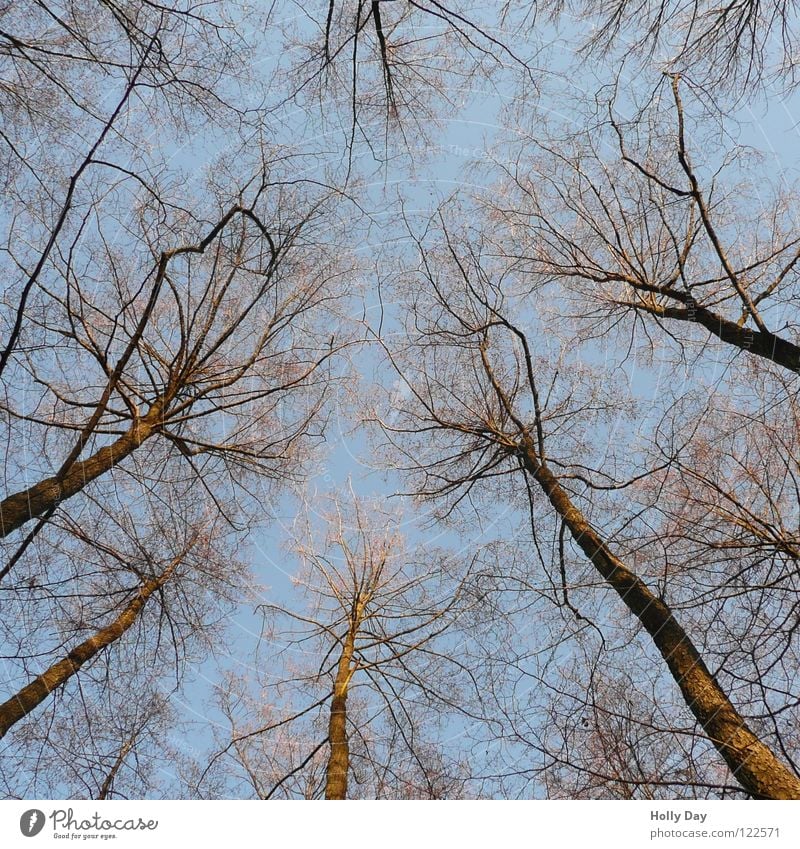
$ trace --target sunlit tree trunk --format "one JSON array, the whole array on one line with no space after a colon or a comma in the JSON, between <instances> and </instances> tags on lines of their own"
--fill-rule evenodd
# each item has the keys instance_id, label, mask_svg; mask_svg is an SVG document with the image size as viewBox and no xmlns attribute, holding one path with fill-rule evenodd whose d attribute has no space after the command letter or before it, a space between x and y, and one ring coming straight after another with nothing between
<instances>
[{"instance_id":1,"label":"sunlit tree trunk","mask_svg":"<svg viewBox=\"0 0 800 849\"><path fill-rule=\"evenodd\" d=\"M169 580L180 558L175 558L160 575L144 582L140 587L137 594L125 607L113 622L77 646L65 657L54 664L0 706L0 739L4 736L13 725L37 708L55 689L64 684L80 670L82 666L116 641L133 625L149 598Z\"/></svg>"},{"instance_id":2,"label":"sunlit tree trunk","mask_svg":"<svg viewBox=\"0 0 800 849\"><path fill-rule=\"evenodd\" d=\"M758 798L779 799L800 799L800 781L752 731L710 672L688 634L676 620L668 606L651 592L641 579L610 551L607 545L576 506L546 464L540 461L530 436L524 435L521 445L521 455L526 470L544 490L551 504L565 523L575 541L603 578L615 591L648 632L662 655L688 706L739 782L750 794Z\"/></svg>"},{"instance_id":3,"label":"sunlit tree trunk","mask_svg":"<svg viewBox=\"0 0 800 849\"><path fill-rule=\"evenodd\" d=\"M355 631L352 626L347 634L338 665L334 684L329 723L329 736L330 754L326 772L325 798L332 800L343 800L347 798L347 789L349 765L349 747L347 731L347 700L349 684L352 677L352 662L355 638Z\"/></svg>"},{"instance_id":4,"label":"sunlit tree trunk","mask_svg":"<svg viewBox=\"0 0 800 849\"><path fill-rule=\"evenodd\" d=\"M64 474L47 478L28 488L7 497L0 502L0 536L7 536L27 522L80 492L87 484L106 473L137 449L157 428L163 412L163 403L159 402L152 406L146 415L132 425L125 433L112 443L102 448L85 460L73 463Z\"/></svg>"}]
</instances>

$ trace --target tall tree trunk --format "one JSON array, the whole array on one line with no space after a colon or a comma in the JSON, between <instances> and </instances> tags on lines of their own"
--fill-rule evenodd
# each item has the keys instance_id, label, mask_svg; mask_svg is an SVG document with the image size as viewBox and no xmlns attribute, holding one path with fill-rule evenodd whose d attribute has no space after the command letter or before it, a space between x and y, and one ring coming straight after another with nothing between
<instances>
[{"instance_id":1,"label":"tall tree trunk","mask_svg":"<svg viewBox=\"0 0 800 849\"><path fill-rule=\"evenodd\" d=\"M150 410L125 433L112 443L104 447L85 460L73 463L64 474L46 478L33 486L7 497L0 502L0 537L5 537L30 520L45 513L50 508L80 492L86 484L107 472L135 450L158 428L164 404L158 401Z\"/></svg>"},{"instance_id":2,"label":"tall tree trunk","mask_svg":"<svg viewBox=\"0 0 800 849\"><path fill-rule=\"evenodd\" d=\"M0 706L0 739L4 736L13 725L31 712L46 699L51 692L68 681L83 665L117 640L130 628L153 593L165 584L172 574L181 557L178 557L169 564L161 575L150 579L141 585L137 594L125 607L113 622L77 646L64 658L54 664Z\"/></svg>"},{"instance_id":3,"label":"tall tree trunk","mask_svg":"<svg viewBox=\"0 0 800 849\"><path fill-rule=\"evenodd\" d=\"M347 698L349 685L352 675L352 661L355 638L355 627L351 627L347 634L338 665L334 684L329 723L329 736L330 754L326 771L325 798L331 800L343 800L347 798L347 792L349 765L349 747L347 731Z\"/></svg>"},{"instance_id":4,"label":"tall tree trunk","mask_svg":"<svg viewBox=\"0 0 800 849\"><path fill-rule=\"evenodd\" d=\"M540 462L530 435L525 434L520 445L522 461L526 470L539 484L571 533L572 537L607 583L613 588L651 636L679 687L686 703L743 788L754 797L773 799L800 799L800 779L753 733L708 669L693 642L665 603L653 594L643 582L616 557L574 503L545 463Z\"/></svg>"},{"instance_id":5,"label":"tall tree trunk","mask_svg":"<svg viewBox=\"0 0 800 849\"><path fill-rule=\"evenodd\" d=\"M96 797L97 800L104 800L108 798L112 790L113 784L116 777L126 758L133 748L134 744L134 737L123 743L113 765L106 776Z\"/></svg>"}]
</instances>

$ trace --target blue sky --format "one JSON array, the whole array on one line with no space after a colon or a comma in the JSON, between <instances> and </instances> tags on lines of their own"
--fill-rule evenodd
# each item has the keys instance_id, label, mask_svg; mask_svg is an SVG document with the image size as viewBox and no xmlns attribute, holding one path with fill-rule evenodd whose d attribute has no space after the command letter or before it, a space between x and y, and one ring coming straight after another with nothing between
<instances>
[{"instance_id":1,"label":"blue sky","mask_svg":"<svg viewBox=\"0 0 800 849\"><path fill-rule=\"evenodd\" d=\"M507 140L519 138L512 111L517 106L518 70L510 67L507 72L471 89L449 92L460 108L442 116L441 126L431 130L431 142L412 138L411 151L394 150L413 157L413 170L404 155L386 164L374 162L363 144L356 146L353 176L367 183L363 194L374 222L357 253L368 260L384 242L396 239L400 200L409 216L422 221L452 194L482 194L496 179L486 161L503 156ZM399 476L380 470L380 462L371 454L369 441L345 407L334 402L328 433L306 486L308 499L344 490L350 480L358 493L383 499L396 496L404 486ZM208 725L220 720L210 703L223 671L232 669L241 673L253 669L253 652L259 640L260 618L250 605L244 605L231 616L228 641L212 659L188 672L188 686L172 697L180 712L197 720L190 744L194 750L213 745ZM559 34L559 45L541 58L541 95L524 110L524 132L535 131L537 121L555 116L570 121L574 116L572 99L590 95L613 76L614 60L578 62L571 44L582 32L568 23ZM738 140L765 152L767 173L797 176L800 109L796 95L786 100L774 94L759 104L741 107L736 114ZM247 549L257 579L271 599L287 601L293 598L291 581L299 564L286 546L287 529L292 525L297 503L289 494L267 508L272 518L248 540ZM289 112L275 127L275 141L290 149L305 150L321 146L341 150L344 134L334 130L324 139L307 134L306 114ZM431 530L424 511L405 504L407 519L403 527L410 544L441 545L458 552L479 541L462 538L449 528ZM227 147L224 136L209 134L175 145L174 164L181 170L199 172ZM631 391L643 398L654 394L658 381L670 376L630 366ZM353 298L353 309L377 320L379 305L374 280L366 273L362 300ZM377 356L367 345L353 360L370 380L375 372ZM266 43L260 70L266 77L274 73L279 62ZM620 84L623 94L653 83L651 79L639 79L632 73ZM539 30L541 42L546 45L555 36L551 29ZM501 523L508 508L499 505L496 518ZM539 44L530 42L529 53L538 53Z\"/></svg>"},{"instance_id":2,"label":"blue sky","mask_svg":"<svg viewBox=\"0 0 800 849\"><path fill-rule=\"evenodd\" d=\"M413 175L404 161L377 166L362 146L355 159L355 175L367 175L374 221L369 240L361 250L367 256L386 239L396 239L397 205L400 198L408 215L423 220L452 194L481 193L490 188L495 175L485 165L494 157L502 158L506 142L518 135L508 113L516 104L516 73L512 70L489 86L454 93L464 104L455 114L447 114L429 142L423 142L411 151L416 160ZM363 432L355 429L353 419L335 410L324 448L317 459L318 470L311 474L306 488L312 503L317 496L346 489L349 480L357 492L369 497L396 497L403 487L401 479L378 468ZM765 169L772 174L783 174L790 178L797 173L800 111L797 97L783 98L774 94L757 104L744 106L735 113L737 140L766 154ZM560 33L564 44L549 56L541 96L529 109L525 131L536 125L536 117L573 120L570 99L592 94L611 77L615 62L578 63L569 45L577 33L568 26ZM193 683L174 700L187 712L198 718L198 736L193 738L193 746L211 739L203 724L218 719L208 705L210 691L220 679L220 670L228 668L247 673L259 635L260 618L246 607L237 612L230 623L231 638L224 650L197 670ZM256 575L272 599L291 600L292 588L289 579L297 567L297 560L285 549L286 529L292 522L297 503L289 496L276 505L276 518L251 538L249 546ZM478 541L465 540L446 529L432 530L425 522L425 513L406 503L407 520L403 529L411 544L441 544L455 551ZM670 379L670 375L630 365L629 374L631 390L642 399L654 394L658 381ZM364 294L366 314L378 316L378 294L367 279ZM375 356L367 347L355 360L369 374ZM640 81L630 77L621 83L621 99L640 88ZM500 521L506 508L498 510ZM463 729L453 727L455 736Z\"/></svg>"}]
</instances>

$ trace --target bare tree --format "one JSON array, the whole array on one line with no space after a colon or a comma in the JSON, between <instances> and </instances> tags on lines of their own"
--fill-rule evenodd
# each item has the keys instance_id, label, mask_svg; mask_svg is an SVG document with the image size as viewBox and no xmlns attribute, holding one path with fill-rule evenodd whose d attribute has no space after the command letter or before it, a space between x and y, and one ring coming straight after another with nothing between
<instances>
[{"instance_id":1,"label":"bare tree","mask_svg":"<svg viewBox=\"0 0 800 849\"><path fill-rule=\"evenodd\" d=\"M133 597L110 623L70 650L67 656L53 664L0 706L0 737L4 736L15 723L34 710L56 689L62 686L88 662L123 636L135 622L147 601L171 579L176 568L186 555L184 550L153 576L146 578L136 589Z\"/></svg>"},{"instance_id":2,"label":"bare tree","mask_svg":"<svg viewBox=\"0 0 800 849\"><path fill-rule=\"evenodd\" d=\"M534 59L528 46L518 52L497 26L494 14L468 3L443 3L425 0L403 3L390 0L327 0L315 5L296 3L301 13L288 19L284 36L292 48L292 60L285 68L286 89L292 99L306 108L313 103L325 124L331 118L331 131L344 130L350 175L355 147L363 145L378 162L396 154L389 146L389 140L399 136L406 146L413 146L416 158L422 156L423 140L436 141L432 131L440 122L442 115L459 106L463 91L510 65L521 76L527 86L535 86Z\"/></svg>"},{"instance_id":3,"label":"bare tree","mask_svg":"<svg viewBox=\"0 0 800 849\"><path fill-rule=\"evenodd\" d=\"M106 232L115 225L112 217L80 225L71 252L51 256L47 276L37 280L22 329L4 372L5 480L10 492L0 503L4 547L2 603L7 666L3 702L3 734L63 688L76 710L75 674L99 660L135 626L140 640L144 621L153 629L143 645L173 645L175 660L236 596L242 573L236 557L219 557L224 567L207 583L175 575L183 550L165 558L164 531L178 539L192 539L191 522L212 511L239 537L265 515L264 497L301 475L306 450L321 437L331 358L348 340L336 334L342 267L324 255L321 242L330 240L330 204L325 190L264 175L227 209L218 204L207 222L179 211L170 219L149 218L159 205L142 204L137 223L127 222L124 252ZM163 616L144 617L153 600L175 585L177 607ZM131 686L145 667L133 665L109 674L130 675ZM4 740L7 751L25 743L27 730ZM187 239L173 247L176 231Z\"/></svg>"},{"instance_id":4,"label":"bare tree","mask_svg":"<svg viewBox=\"0 0 800 849\"><path fill-rule=\"evenodd\" d=\"M517 270L534 281L555 280L581 294L585 324L608 327L621 316L636 314L655 318L651 326L667 328L672 335L682 335L680 323L694 325L733 348L770 360L794 375L800 368L800 350L794 340L795 326L791 305L796 285L797 245L792 205L793 191L790 186L769 186L758 163L748 168L743 147L721 147L695 122L697 158L683 104L680 77L672 75L661 84L672 103L672 112L657 98L627 121L620 117L613 102L605 102L595 131L564 136L553 127L554 144L532 142L513 170L508 167L503 189L509 201L490 213L519 242Z\"/></svg>"},{"instance_id":5,"label":"bare tree","mask_svg":"<svg viewBox=\"0 0 800 849\"><path fill-rule=\"evenodd\" d=\"M246 571L231 555L230 547L236 537L208 505L186 506L182 515L124 511L112 504L96 516L94 534L72 527L56 539L50 528L46 539L51 545L39 549L50 572L9 586L4 597L4 644L18 649L4 660L6 687L21 684L2 704L3 753L1 775L9 795L87 795L94 798L158 791L151 773L163 758L161 742L169 722L174 722L166 698L183 681L186 663L206 649L218 630L215 620L233 602ZM65 557L79 561L73 575L66 574L60 561Z\"/></svg>"},{"instance_id":6,"label":"bare tree","mask_svg":"<svg viewBox=\"0 0 800 849\"><path fill-rule=\"evenodd\" d=\"M201 776L204 782L222 758L232 760L246 773L259 798L285 795L342 799L363 795L435 798L455 791L465 777L430 738L441 719L436 713L457 704L461 667L456 654L445 649L454 623L474 602L468 587L470 569L455 577L434 549L423 560L405 553L392 516L381 512L376 504L355 499L350 509L335 501L321 514L323 527L301 544L303 569L296 582L308 597L304 608L268 603L261 606L271 622L266 644L280 646L289 667L283 675L267 678L257 698L248 695L246 681L223 697L224 712L231 725L232 739L213 757ZM268 721L261 723L252 715L254 710Z\"/></svg>"},{"instance_id":7,"label":"bare tree","mask_svg":"<svg viewBox=\"0 0 800 849\"><path fill-rule=\"evenodd\" d=\"M419 477L419 492L429 498L462 500L492 479L512 498L529 499L534 533L540 518L539 492L575 546L651 638L689 708L742 787L755 797L797 798L800 786L796 773L780 759L781 750L762 741L771 736L760 721L758 734L720 683L720 669L713 671L681 620L704 602L713 606L713 595L695 594L691 604L681 596L682 586L675 593L679 613L668 603L666 585L653 589L626 560L632 559L648 570L647 553L640 550L635 520L614 521L613 502L601 511L594 493L626 487L651 475L649 468L621 481L601 451L594 465L589 446L576 456L587 426L587 416L610 410L599 386L594 387L566 356L558 364L548 361L535 319L525 312L512 272L516 258L495 266L481 258L481 247L452 238L445 228L440 250L423 249L418 271L425 293L411 296L411 340L404 352L388 351L392 361L410 388L410 398L398 423L386 427L388 433L415 434L425 443L412 441L413 470ZM590 517L592 512L612 522L615 529L604 534ZM664 469L684 443L678 438L665 451ZM522 322L531 322L532 336ZM571 382L559 375L573 373Z\"/></svg>"},{"instance_id":8,"label":"bare tree","mask_svg":"<svg viewBox=\"0 0 800 849\"><path fill-rule=\"evenodd\" d=\"M0 107L7 119L0 137L0 159L6 167L5 194L16 201L9 221L6 252L14 259L2 272L7 276L5 295L10 315L10 331L0 350L0 374L6 368L23 326L26 308L39 279L46 276L51 254L60 248L69 250L70 225L99 183L107 190L125 179L155 195L158 190L158 176L168 168L164 150L147 142L156 123L166 143L169 128L183 134L198 120L243 120L247 111L232 93L232 83L247 65L248 46L235 32L241 9L217 3L205 4L202 9L180 3L128 5L109 0L99 3L72 0L62 3L37 2L26 8L7 3L0 12Z\"/></svg>"},{"instance_id":9,"label":"bare tree","mask_svg":"<svg viewBox=\"0 0 800 849\"><path fill-rule=\"evenodd\" d=\"M700 0L605 0L599 3L555 1L533 4L526 23L535 25L542 13L568 24L571 19L588 28L588 34L581 36L583 50L590 54L612 54L616 59L632 52L650 63L654 61L671 73L688 73L697 82L715 89L734 89L738 94L759 87L762 83L777 80L793 86L796 80L796 61L798 30L797 3L784 0L743 0L722 4Z\"/></svg>"},{"instance_id":10,"label":"bare tree","mask_svg":"<svg viewBox=\"0 0 800 849\"><path fill-rule=\"evenodd\" d=\"M29 722L14 747L4 750L0 777L5 798L45 797L50 798L132 799L155 796L169 798L181 793L180 785L171 779L174 772L174 753L166 743L182 726L166 695L150 682L138 681L135 687L129 687L131 677L116 665L115 674L106 678L101 691L84 672L80 695L80 707L72 710L65 704L60 704L57 715L44 708L45 715L39 714L37 722Z\"/></svg>"},{"instance_id":11,"label":"bare tree","mask_svg":"<svg viewBox=\"0 0 800 849\"><path fill-rule=\"evenodd\" d=\"M738 101L795 82L795 3L631 2L506 4L482 11L467 3L328 0L251 8L248 3L38 1L0 7L0 152L4 192L0 262L0 433L4 442L0 512L0 627L4 681L0 702L0 780L6 794L115 798L188 792L198 796L434 798L492 794L626 798L799 797L797 666L800 456L797 194L784 174L775 179L728 131ZM318 456L358 314L376 346L360 348L371 385L337 398L343 418L356 422L390 371L387 403L377 412L389 467L409 472L413 493L431 503L447 552L427 546L428 525L406 547L391 516L374 501L333 502L321 512L307 496L298 508L301 604L271 592L258 598L266 623L250 674L227 674L212 710L223 721L210 758L169 737L179 720L171 703L221 638L227 613L253 605L255 578L242 545L273 522L275 502L320 462ZM425 142L471 98L470 87L496 83L520 93L511 113L525 118L483 197L448 205L417 233L402 231L358 157L419 165ZM607 84L594 98L581 94L563 127L531 108L545 78L561 98L568 84L556 65L532 66L544 40L553 35L609 61ZM363 285L360 254L371 254L377 272ZM398 246L409 238L419 252L411 262ZM631 68L649 73L620 85ZM413 207L422 190L404 188Z\"/></svg>"}]
</instances>

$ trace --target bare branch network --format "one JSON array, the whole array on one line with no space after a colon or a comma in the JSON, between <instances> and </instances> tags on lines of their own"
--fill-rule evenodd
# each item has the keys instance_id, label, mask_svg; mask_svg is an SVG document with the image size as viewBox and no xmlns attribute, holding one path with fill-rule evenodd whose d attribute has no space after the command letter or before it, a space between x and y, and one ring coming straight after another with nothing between
<instances>
[{"instance_id":1,"label":"bare branch network","mask_svg":"<svg viewBox=\"0 0 800 849\"><path fill-rule=\"evenodd\" d=\"M0 317L0 420L3 454L0 506L0 794L8 798L451 799L455 798L800 799L800 405L800 243L794 145L787 153L780 122L796 100L797 4L686 0L475 4L429 0L327 0L268 4L42 0L0 6L0 158L3 188Z\"/></svg>"}]
</instances>

